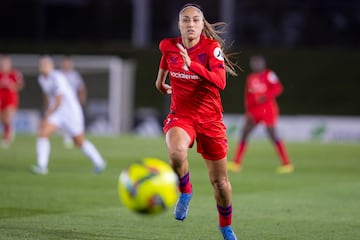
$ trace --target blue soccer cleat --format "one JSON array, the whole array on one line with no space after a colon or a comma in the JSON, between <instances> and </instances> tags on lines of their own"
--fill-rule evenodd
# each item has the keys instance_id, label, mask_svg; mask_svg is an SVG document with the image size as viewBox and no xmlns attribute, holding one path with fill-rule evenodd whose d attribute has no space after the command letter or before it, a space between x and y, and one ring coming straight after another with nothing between
<instances>
[{"instance_id":1,"label":"blue soccer cleat","mask_svg":"<svg viewBox=\"0 0 360 240\"><path fill-rule=\"evenodd\" d=\"M237 238L231 226L227 226L223 227L220 227L220 230L224 239L225 240L237 240Z\"/></svg>"},{"instance_id":2,"label":"blue soccer cleat","mask_svg":"<svg viewBox=\"0 0 360 240\"><path fill-rule=\"evenodd\" d=\"M174 212L175 219L178 220L183 221L186 217L188 212L189 206L190 201L192 197L192 193L181 193L179 198L176 204Z\"/></svg>"}]
</instances>

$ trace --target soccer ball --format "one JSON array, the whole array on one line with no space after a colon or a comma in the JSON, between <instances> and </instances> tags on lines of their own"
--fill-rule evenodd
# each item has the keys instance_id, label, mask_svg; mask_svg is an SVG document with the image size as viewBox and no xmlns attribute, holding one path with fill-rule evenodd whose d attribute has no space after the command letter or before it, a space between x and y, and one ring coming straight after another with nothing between
<instances>
[{"instance_id":1,"label":"soccer ball","mask_svg":"<svg viewBox=\"0 0 360 240\"><path fill-rule=\"evenodd\" d=\"M146 214L154 214L162 212L175 204L178 196L177 177L170 166L163 161L155 158L146 158L141 161L132 164L122 171L119 177L118 190L120 199L124 206L135 212Z\"/></svg>"}]
</instances>

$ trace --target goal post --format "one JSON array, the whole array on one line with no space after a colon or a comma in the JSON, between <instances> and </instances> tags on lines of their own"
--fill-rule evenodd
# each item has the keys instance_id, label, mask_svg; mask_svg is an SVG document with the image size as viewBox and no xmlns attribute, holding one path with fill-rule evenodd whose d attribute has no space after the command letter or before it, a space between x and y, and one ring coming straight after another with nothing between
<instances>
[{"instance_id":1,"label":"goal post","mask_svg":"<svg viewBox=\"0 0 360 240\"><path fill-rule=\"evenodd\" d=\"M89 133L109 135L117 135L127 133L132 130L134 101L135 63L131 60L122 59L116 56L73 55L72 56L75 67L83 77L89 93L88 99L88 108L91 105L96 105L95 109L104 114L105 124L106 126L96 131ZM34 84L37 84L38 68L38 62L41 55L29 54L10 54L14 67L22 72L24 76L26 86L20 102L20 111L24 109L38 111L42 108L39 104L39 95L38 88L34 87ZM52 55L58 70L63 55ZM95 121L97 117L95 113L92 120Z\"/></svg>"}]
</instances>

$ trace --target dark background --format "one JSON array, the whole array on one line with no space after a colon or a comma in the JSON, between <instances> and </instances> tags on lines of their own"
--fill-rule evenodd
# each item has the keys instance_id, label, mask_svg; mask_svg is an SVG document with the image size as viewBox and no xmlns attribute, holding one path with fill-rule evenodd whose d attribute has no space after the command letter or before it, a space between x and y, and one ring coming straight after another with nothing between
<instances>
[{"instance_id":1,"label":"dark background","mask_svg":"<svg viewBox=\"0 0 360 240\"><path fill-rule=\"evenodd\" d=\"M276 0L269 1L250 0L235 1L235 19L229 24L230 33L226 42L232 43L230 51L238 52L238 63L243 69L238 78L229 78L227 89L222 93L225 112L243 112L243 88L245 76L248 72L248 57L254 53L262 53L267 57L269 67L278 74L284 85L286 92L278 99L283 114L360 115L360 110L358 97L360 88L360 72L359 68L360 56L360 1L350 0ZM134 46L132 38L133 0L1 0L0 5L0 53L65 54L109 54L136 60L137 64L135 97L135 107L154 107L164 112L164 97L159 94L154 87L160 53L157 46L161 38L178 35L176 25L179 7L188 1L162 0L150 0L150 34L147 42L142 47ZM208 22L221 21L220 1L204 1L194 1L202 5ZM27 101L21 106L28 109L34 105L31 101ZM34 95L34 103L38 96L29 89L24 96Z\"/></svg>"}]
</instances>

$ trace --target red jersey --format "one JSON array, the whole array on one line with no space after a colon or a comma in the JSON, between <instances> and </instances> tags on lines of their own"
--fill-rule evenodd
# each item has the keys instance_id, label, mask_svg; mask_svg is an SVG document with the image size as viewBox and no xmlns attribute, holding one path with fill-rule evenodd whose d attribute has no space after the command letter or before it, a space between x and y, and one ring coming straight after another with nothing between
<instances>
[{"instance_id":1,"label":"red jersey","mask_svg":"<svg viewBox=\"0 0 360 240\"><path fill-rule=\"evenodd\" d=\"M265 107L270 106L277 106L276 97L282 93L283 88L278 78L274 72L268 69L260 72L256 72L249 74L246 81L245 94L245 105L246 111L251 111L256 109Z\"/></svg>"},{"instance_id":2,"label":"red jersey","mask_svg":"<svg viewBox=\"0 0 360 240\"><path fill-rule=\"evenodd\" d=\"M179 52L180 51L176 45L178 43L182 44L181 37L165 39L160 42L160 49L162 53L160 68L169 71L169 76L172 89L172 94L170 110L177 115L192 119L199 122L203 122L221 119L223 110L219 91L224 89L226 85L226 74L223 56L219 43L204 36L201 36L199 43L193 47L187 50L189 56L191 60L191 64L188 68Z\"/></svg>"},{"instance_id":3,"label":"red jersey","mask_svg":"<svg viewBox=\"0 0 360 240\"><path fill-rule=\"evenodd\" d=\"M19 71L15 70L12 70L8 72L0 72L0 91L5 92L17 93L17 85L23 81L22 75Z\"/></svg>"}]
</instances>

